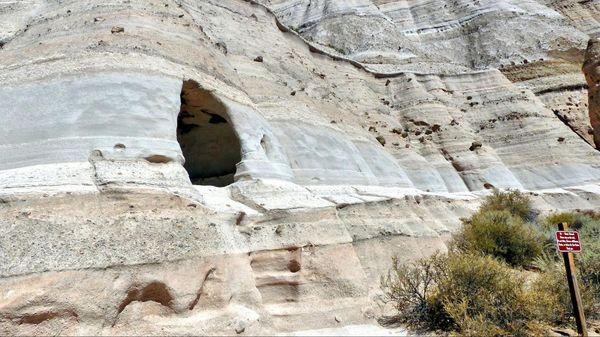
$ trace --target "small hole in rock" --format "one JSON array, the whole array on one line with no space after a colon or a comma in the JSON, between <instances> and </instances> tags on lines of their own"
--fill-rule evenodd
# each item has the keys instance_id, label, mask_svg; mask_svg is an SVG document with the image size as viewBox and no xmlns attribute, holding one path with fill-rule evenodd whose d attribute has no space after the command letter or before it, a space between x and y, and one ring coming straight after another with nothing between
<instances>
[{"instance_id":1,"label":"small hole in rock","mask_svg":"<svg viewBox=\"0 0 600 337\"><path fill-rule=\"evenodd\" d=\"M73 318L77 320L79 319L79 316L74 312L70 310L63 311L57 311L59 312L52 311L48 311L31 314L22 315L18 319L18 324L28 324L35 325L40 324L46 321L62 318Z\"/></svg>"},{"instance_id":2,"label":"small hole in rock","mask_svg":"<svg viewBox=\"0 0 600 337\"><path fill-rule=\"evenodd\" d=\"M148 162L153 163L158 163L162 164L171 162L173 159L169 157L161 155L153 155L145 158Z\"/></svg>"},{"instance_id":3,"label":"small hole in rock","mask_svg":"<svg viewBox=\"0 0 600 337\"><path fill-rule=\"evenodd\" d=\"M288 268L290 272L295 273L299 272L301 269L301 264L296 260L291 260L288 265Z\"/></svg>"},{"instance_id":4,"label":"small hole in rock","mask_svg":"<svg viewBox=\"0 0 600 337\"><path fill-rule=\"evenodd\" d=\"M152 282L143 287L134 287L128 291L128 293L126 297L120 305L117 311L120 313L130 304L135 301L144 302L153 301L161 304L170 308L173 298L169 292L165 284L161 282Z\"/></svg>"}]
</instances>

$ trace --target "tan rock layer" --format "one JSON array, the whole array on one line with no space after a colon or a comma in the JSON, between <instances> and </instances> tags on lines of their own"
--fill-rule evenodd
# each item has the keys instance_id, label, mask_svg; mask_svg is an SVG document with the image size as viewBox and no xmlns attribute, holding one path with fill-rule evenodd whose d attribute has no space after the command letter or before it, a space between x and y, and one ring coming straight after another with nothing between
<instances>
[{"instance_id":1,"label":"tan rock layer","mask_svg":"<svg viewBox=\"0 0 600 337\"><path fill-rule=\"evenodd\" d=\"M588 91L589 95L589 115L591 124L594 130L594 139L596 146L600 145L600 39L596 38L589 41L584 64L583 69L589 87Z\"/></svg>"}]
</instances>

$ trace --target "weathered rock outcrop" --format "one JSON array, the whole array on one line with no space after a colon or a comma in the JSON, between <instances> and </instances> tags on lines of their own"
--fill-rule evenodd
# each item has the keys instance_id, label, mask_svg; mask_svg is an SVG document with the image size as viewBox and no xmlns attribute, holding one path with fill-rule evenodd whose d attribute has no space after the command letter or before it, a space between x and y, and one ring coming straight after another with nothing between
<instances>
[{"instance_id":1,"label":"weathered rock outcrop","mask_svg":"<svg viewBox=\"0 0 600 337\"><path fill-rule=\"evenodd\" d=\"M600 39L591 39L589 42L585 57L585 62L583 66L583 70L585 74L588 85L589 99L589 117L595 132L594 137L597 148L600 144Z\"/></svg>"},{"instance_id":2,"label":"weathered rock outcrop","mask_svg":"<svg viewBox=\"0 0 600 337\"><path fill-rule=\"evenodd\" d=\"M453 1L440 0L428 1L376 1L364 0L343 2L332 0L306 1L271 0L261 2L273 10L283 23L315 43L375 68L388 69L392 68L411 69L421 72L429 72L437 68L450 72L473 68L480 69L492 66L497 68L510 63L530 62L548 58L548 52L567 53L572 49L580 48L587 40L586 34L564 24L565 17L549 7L534 0L518 1L513 0ZM378 30L366 29L360 27L378 27Z\"/></svg>"},{"instance_id":3,"label":"weathered rock outcrop","mask_svg":"<svg viewBox=\"0 0 600 337\"><path fill-rule=\"evenodd\" d=\"M597 97L597 62L587 61L588 86L581 71L586 43L598 30L597 20L582 9L597 10L597 1L562 6L560 1L355 1L130 0L103 2L95 0L37 1L0 3L0 278L0 334L270 334L319 329L369 331L382 311L375 303L380 275L388 268L391 255L402 254L407 262L445 247L446 239L492 187L526 190L541 210L600 208L600 154L594 148L586 95ZM599 107L592 97L590 109Z\"/></svg>"},{"instance_id":4,"label":"weathered rock outcrop","mask_svg":"<svg viewBox=\"0 0 600 337\"><path fill-rule=\"evenodd\" d=\"M537 2L539 2L555 10L560 13L574 26L581 31L593 37L597 37L600 36L600 22L599 18L600 10L600 3L597 1L565 0L542 0Z\"/></svg>"}]
</instances>

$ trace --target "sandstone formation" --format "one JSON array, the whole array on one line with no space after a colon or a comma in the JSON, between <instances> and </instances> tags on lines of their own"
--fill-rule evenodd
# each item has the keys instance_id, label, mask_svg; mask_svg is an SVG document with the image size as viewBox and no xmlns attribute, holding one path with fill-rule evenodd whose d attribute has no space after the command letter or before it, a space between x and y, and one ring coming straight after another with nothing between
<instances>
[{"instance_id":1,"label":"sandstone formation","mask_svg":"<svg viewBox=\"0 0 600 337\"><path fill-rule=\"evenodd\" d=\"M594 135L596 146L600 144L600 39L591 39L589 42L585 57L585 62L583 66L583 70L587 78L589 97L589 116L592 126L596 132Z\"/></svg>"},{"instance_id":2,"label":"sandstone formation","mask_svg":"<svg viewBox=\"0 0 600 337\"><path fill-rule=\"evenodd\" d=\"M480 197L494 188L513 188L529 192L539 210L597 209L600 205L600 153L592 146L598 106L598 54L592 42L584 68L588 85L581 70L588 40L600 33L599 1L491 0L467 1L289 0L120 0L109 2L90 0L0 2L0 262L0 334L135 335L337 333L392 333L377 326L376 319L387 311L377 305L378 280L396 253L409 261L445 248L445 240L478 205Z\"/></svg>"}]
</instances>

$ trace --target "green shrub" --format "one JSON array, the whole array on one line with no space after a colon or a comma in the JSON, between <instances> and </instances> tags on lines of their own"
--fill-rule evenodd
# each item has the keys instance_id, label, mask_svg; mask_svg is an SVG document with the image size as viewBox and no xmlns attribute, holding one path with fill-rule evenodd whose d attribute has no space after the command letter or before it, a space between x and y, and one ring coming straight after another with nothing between
<instances>
[{"instance_id":1,"label":"green shrub","mask_svg":"<svg viewBox=\"0 0 600 337\"><path fill-rule=\"evenodd\" d=\"M555 270L558 262L559 255L556 249L555 243L553 243L544 246L544 251L531 262L532 266L542 272L550 271L551 270Z\"/></svg>"},{"instance_id":2,"label":"green shrub","mask_svg":"<svg viewBox=\"0 0 600 337\"><path fill-rule=\"evenodd\" d=\"M589 218L592 221L585 222L579 231L582 244L582 252L576 255L576 260L581 273L583 282L600 290L600 220ZM597 294L597 302L600 303L600 291Z\"/></svg>"},{"instance_id":3,"label":"green shrub","mask_svg":"<svg viewBox=\"0 0 600 337\"><path fill-rule=\"evenodd\" d=\"M554 243L554 233L557 223L566 222L580 233L583 249L582 253L576 255L581 293L587 318L599 317L600 299L600 213L557 213L538 221L528 198L517 192L503 193L497 191L486 199L478 212L464 222L463 227L451 238L449 254L437 254L406 266L394 259L392 269L381 281L384 303L392 302L399 313L394 319L422 329L443 331L473 336L493 336L510 335L515 336L546 335L546 325L573 324L571 301L563 265ZM541 272L528 272L510 267L536 266Z\"/></svg>"},{"instance_id":4,"label":"green shrub","mask_svg":"<svg viewBox=\"0 0 600 337\"><path fill-rule=\"evenodd\" d=\"M590 244L586 245L582 253L577 257L578 265L581 276L581 281L586 284L590 286L594 286L598 290L596 298L596 302L600 304L600 242L596 242L594 245Z\"/></svg>"},{"instance_id":5,"label":"green shrub","mask_svg":"<svg viewBox=\"0 0 600 337\"><path fill-rule=\"evenodd\" d=\"M543 222L549 229L553 231L558 230L558 223L567 223L570 229L574 229L578 230L589 225L593 226L593 223L599 222L590 216L583 213L571 212L562 212L548 215Z\"/></svg>"},{"instance_id":6,"label":"green shrub","mask_svg":"<svg viewBox=\"0 0 600 337\"><path fill-rule=\"evenodd\" d=\"M444 271L447 258L445 254L436 253L430 257L420 260L408 265L403 265L398 258L393 258L392 268L387 275L381 278L381 287L383 291L382 299L384 303L392 303L399 314L391 319L393 321L399 321L408 325L414 328L424 328L428 329L433 328L435 324L432 319L435 315L429 306L428 299L431 295L432 288L434 288L437 281L440 277L440 273Z\"/></svg>"},{"instance_id":7,"label":"green shrub","mask_svg":"<svg viewBox=\"0 0 600 337\"><path fill-rule=\"evenodd\" d=\"M488 256L483 257L478 255L466 254L449 254L446 273L438 282L437 291L432 300L440 302L446 313L452 320L456 328L462 335L477 336L501 336L505 335L522 336L530 335L535 328L531 323L534 312L533 300L524 289L524 277L507 265Z\"/></svg>"},{"instance_id":8,"label":"green shrub","mask_svg":"<svg viewBox=\"0 0 600 337\"><path fill-rule=\"evenodd\" d=\"M532 207L530 199L519 191L513 190L502 192L498 190L494 190L493 194L485 198L479 209L479 212L484 213L492 211L507 211L525 221L533 220L536 214Z\"/></svg>"},{"instance_id":9,"label":"green shrub","mask_svg":"<svg viewBox=\"0 0 600 337\"><path fill-rule=\"evenodd\" d=\"M555 252L555 246L553 237L558 223L567 222L570 228L578 230L582 244L582 252L576 255L576 260L581 276L581 282L595 288L600 289L600 217L597 213L591 212L577 213L579 212L565 212L548 215L543 222L548 229L548 234L551 238L553 243L552 248ZM600 293L596 297L596 302L600 302Z\"/></svg>"},{"instance_id":10,"label":"green shrub","mask_svg":"<svg viewBox=\"0 0 600 337\"><path fill-rule=\"evenodd\" d=\"M549 215L545 218L544 219L543 223L549 228L553 230L557 230L558 229L557 225L560 223L568 223L570 227L574 222L577 217L577 214L572 212L562 212L558 213L554 213Z\"/></svg>"},{"instance_id":11,"label":"green shrub","mask_svg":"<svg viewBox=\"0 0 600 337\"><path fill-rule=\"evenodd\" d=\"M451 244L451 249L458 251L492 256L502 260L514 266L524 266L530 263L543 252L545 239L541 236L531 227L525 224L521 218L511 215L509 211L487 210L478 212L470 219L464 222L462 229L454 235Z\"/></svg>"},{"instance_id":12,"label":"green shrub","mask_svg":"<svg viewBox=\"0 0 600 337\"><path fill-rule=\"evenodd\" d=\"M459 253L444 255L438 253L429 258L420 260L408 266L401 265L398 259L394 259L394 264L390 273L382 279L383 298L385 303L392 302L398 311L398 316L392 317L393 321L405 323L414 328L432 330L455 331L467 336L495 336L510 335L515 336L544 335L543 325L573 325L571 301L565 273L560 264L555 264L553 268L543 273L528 273L526 278L525 273L511 268L506 264L488 256ZM580 289L585 311L588 318L596 317L594 297L597 293L597 288L580 282Z\"/></svg>"},{"instance_id":13,"label":"green shrub","mask_svg":"<svg viewBox=\"0 0 600 337\"><path fill-rule=\"evenodd\" d=\"M561 264L557 264L555 269L539 274L531 286L530 292L534 298L535 308L535 316L540 320L554 324L562 325L573 322L573 315L571 299L565 271ZM593 316L594 304L595 288L585 283L579 282L580 293L584 307L584 312L588 318ZM579 280L581 280L581 275L578 276Z\"/></svg>"},{"instance_id":14,"label":"green shrub","mask_svg":"<svg viewBox=\"0 0 600 337\"><path fill-rule=\"evenodd\" d=\"M462 335L485 336L518 335L529 335L537 330L537 325L533 324L531 318L535 311L532 298L523 289L524 280L522 276L507 265L492 258L478 255L452 253L448 255L437 254L430 258L421 260L409 266L401 266L396 259L389 275L381 280L384 293L384 302L393 302L399 312L397 320L415 327L430 329L440 329L446 331L459 331Z\"/></svg>"}]
</instances>

